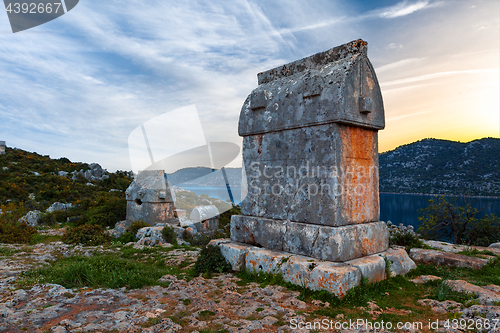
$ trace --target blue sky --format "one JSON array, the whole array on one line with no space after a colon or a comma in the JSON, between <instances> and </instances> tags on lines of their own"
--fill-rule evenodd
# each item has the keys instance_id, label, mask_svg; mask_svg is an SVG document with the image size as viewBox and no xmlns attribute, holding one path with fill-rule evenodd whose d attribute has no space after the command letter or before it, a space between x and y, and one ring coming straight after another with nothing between
<instances>
[{"instance_id":1,"label":"blue sky","mask_svg":"<svg viewBox=\"0 0 500 333\"><path fill-rule=\"evenodd\" d=\"M0 17L0 140L6 140L8 146L49 155L54 158L65 156L74 161L97 162L111 171L131 169L128 148L128 135L143 123L166 112L195 104L207 141L224 141L242 144L236 132L239 113L246 96L257 86L257 73L359 38L368 41L368 55L376 70L384 98L387 126L380 134L380 151L428 137L465 141L487 136L499 137L499 32L500 6L498 0L338 1L219 1L215 3L196 1L106 1L82 0L72 11L54 21L13 35L5 11ZM197 134L191 131L198 127L187 125L171 132L171 146ZM242 165L238 157L230 166Z\"/></svg>"}]
</instances>

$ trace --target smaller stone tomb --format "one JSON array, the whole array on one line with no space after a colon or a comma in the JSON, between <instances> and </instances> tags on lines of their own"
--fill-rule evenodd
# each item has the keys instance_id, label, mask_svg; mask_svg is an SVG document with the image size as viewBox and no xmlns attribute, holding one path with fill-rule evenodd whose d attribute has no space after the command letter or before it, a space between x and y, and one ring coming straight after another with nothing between
<instances>
[{"instance_id":1,"label":"smaller stone tomb","mask_svg":"<svg viewBox=\"0 0 500 333\"><path fill-rule=\"evenodd\" d=\"M201 206L195 207L192 211L190 215L190 219L196 226L198 231L202 233L211 233L218 229L219 223L219 216L220 214L216 206L212 205L205 206Z\"/></svg>"},{"instance_id":2,"label":"smaller stone tomb","mask_svg":"<svg viewBox=\"0 0 500 333\"><path fill-rule=\"evenodd\" d=\"M174 209L175 195L164 171L162 170L144 170L139 173L126 191L127 209L127 223L128 225L135 221L141 220L148 223L153 226L158 223L175 223L178 221L174 217Z\"/></svg>"},{"instance_id":3,"label":"smaller stone tomb","mask_svg":"<svg viewBox=\"0 0 500 333\"><path fill-rule=\"evenodd\" d=\"M0 141L0 155L1 155L5 154L6 150L6 142L4 141Z\"/></svg>"}]
</instances>

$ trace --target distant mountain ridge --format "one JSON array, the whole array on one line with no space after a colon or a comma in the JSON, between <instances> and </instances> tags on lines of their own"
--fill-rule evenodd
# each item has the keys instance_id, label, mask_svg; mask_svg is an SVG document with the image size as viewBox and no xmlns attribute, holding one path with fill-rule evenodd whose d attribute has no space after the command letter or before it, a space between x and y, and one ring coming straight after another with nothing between
<instances>
[{"instance_id":1,"label":"distant mountain ridge","mask_svg":"<svg viewBox=\"0 0 500 333\"><path fill-rule=\"evenodd\" d=\"M487 196L500 196L500 139L494 138L484 138L465 143L445 140L431 139L425 139L409 144L401 146L393 150L379 155L380 174L380 192L409 193L422 193Z\"/></svg>"},{"instance_id":2,"label":"distant mountain ridge","mask_svg":"<svg viewBox=\"0 0 500 333\"><path fill-rule=\"evenodd\" d=\"M494 138L484 138L465 143L446 140L432 139L425 139L409 144L401 146L391 151L379 154L380 176L380 191L385 192L480 196L500 196L500 139ZM213 173L210 168L202 167L182 169L168 175L169 181L174 184L182 183L194 186L219 186L224 183L221 172ZM231 186L241 186L241 168L226 168L227 173Z\"/></svg>"},{"instance_id":3,"label":"distant mountain ridge","mask_svg":"<svg viewBox=\"0 0 500 333\"><path fill-rule=\"evenodd\" d=\"M183 184L197 186L195 185L204 186L220 186L225 184L223 176L220 171L212 172L212 168L202 167L192 167L178 170L175 172L167 175L168 180L174 185ZM242 168L225 168L228 179L231 186L241 186L241 182Z\"/></svg>"}]
</instances>

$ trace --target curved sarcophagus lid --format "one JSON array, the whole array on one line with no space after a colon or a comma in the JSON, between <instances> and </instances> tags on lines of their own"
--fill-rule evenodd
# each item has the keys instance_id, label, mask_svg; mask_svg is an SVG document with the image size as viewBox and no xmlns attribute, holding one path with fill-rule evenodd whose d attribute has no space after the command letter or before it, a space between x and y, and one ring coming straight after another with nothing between
<instances>
[{"instance_id":1,"label":"curved sarcophagus lid","mask_svg":"<svg viewBox=\"0 0 500 333\"><path fill-rule=\"evenodd\" d=\"M297 61L258 74L259 85L247 98L242 108L239 121L239 136L246 136L303 127L332 123L341 123L376 130L381 130L385 127L383 101L379 85L373 68L367 57L367 43L362 40L357 40Z\"/></svg>"},{"instance_id":2,"label":"curved sarcophagus lid","mask_svg":"<svg viewBox=\"0 0 500 333\"><path fill-rule=\"evenodd\" d=\"M175 202L175 193L163 170L145 170L138 173L138 174L134 180L127 189L125 193L127 201L135 201L138 203L162 203L167 202L171 203Z\"/></svg>"}]
</instances>

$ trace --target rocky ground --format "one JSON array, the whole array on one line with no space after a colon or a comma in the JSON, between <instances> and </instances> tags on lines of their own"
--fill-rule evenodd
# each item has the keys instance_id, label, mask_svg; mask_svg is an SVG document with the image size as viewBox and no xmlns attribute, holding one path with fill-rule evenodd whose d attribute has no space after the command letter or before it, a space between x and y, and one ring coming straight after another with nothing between
<instances>
[{"instance_id":1,"label":"rocky ground","mask_svg":"<svg viewBox=\"0 0 500 333\"><path fill-rule=\"evenodd\" d=\"M19 285L23 272L61 258L77 254L88 257L98 253L119 253L121 247L88 247L68 245L58 242L30 246L0 244L0 332L255 332L324 332L328 331L351 332L388 332L384 330L355 328L347 323L358 315L373 321L385 318L416 318L412 313L426 313L427 318L417 318L426 325L419 329L401 329L408 332L436 331L427 327L430 321L438 323L440 332L468 332L487 321L491 324L486 332L500 332L500 322L494 330L492 326L500 317L500 287L493 285L479 287L462 280L451 280L446 283L454 290L474 293L477 299L467 304L423 298L408 306L394 307L379 306L375 301L362 308L357 308L332 316L321 315L321 309L327 309L330 305L317 300L302 301L298 299L300 293L280 286L261 287L256 283L238 283L239 279L231 274L221 274L206 278L181 279L174 275L166 275L160 278L161 285L137 289L67 289L61 285L49 284ZM164 253L164 260L171 265L194 262L199 252L187 247ZM295 329L298 323L315 322L329 322L330 327L344 323L344 329L333 330ZM412 280L417 285L441 278L433 276L423 275ZM457 320L457 327L446 327L446 319ZM52 235L62 232L47 230L46 234ZM189 269L190 265L184 265L183 269ZM463 323L470 326L461 327Z\"/></svg>"}]
</instances>

